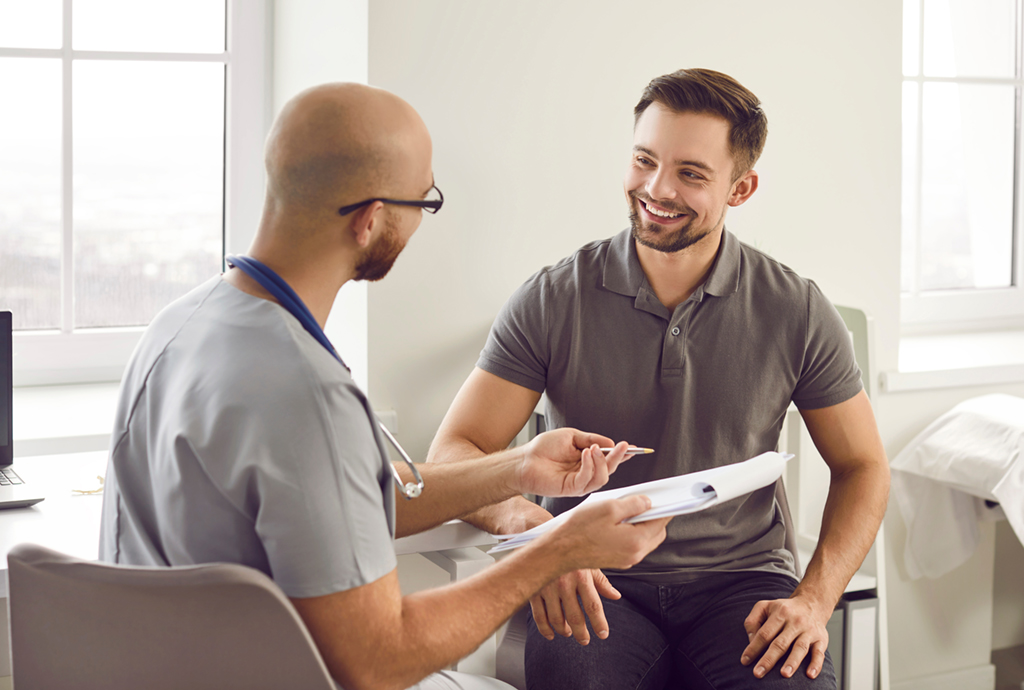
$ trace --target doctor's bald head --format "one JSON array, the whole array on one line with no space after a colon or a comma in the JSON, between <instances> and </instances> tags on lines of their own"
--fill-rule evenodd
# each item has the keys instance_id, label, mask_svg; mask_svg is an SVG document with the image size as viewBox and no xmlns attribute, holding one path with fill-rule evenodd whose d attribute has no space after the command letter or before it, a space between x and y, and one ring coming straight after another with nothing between
<instances>
[{"instance_id":1,"label":"doctor's bald head","mask_svg":"<svg viewBox=\"0 0 1024 690\"><path fill-rule=\"evenodd\" d=\"M402 99L384 90L353 83L332 83L311 88L297 95L286 104L273 125L266 144L265 159L267 174L267 207L308 216L333 216L339 207L370 197L398 195L422 186L423 170L430 170L431 142L426 127L414 109Z\"/></svg>"}]
</instances>

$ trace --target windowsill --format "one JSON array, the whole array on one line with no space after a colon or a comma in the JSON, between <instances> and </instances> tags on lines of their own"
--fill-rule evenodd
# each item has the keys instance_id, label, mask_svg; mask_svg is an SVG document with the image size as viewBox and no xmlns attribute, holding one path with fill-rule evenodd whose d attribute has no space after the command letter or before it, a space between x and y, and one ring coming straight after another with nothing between
<instances>
[{"instance_id":1,"label":"windowsill","mask_svg":"<svg viewBox=\"0 0 1024 690\"><path fill-rule=\"evenodd\" d=\"M102 450L108 449L117 404L119 383L99 383L72 385L15 387L13 397L14 419L14 448L16 457L22 457Z\"/></svg>"},{"instance_id":2,"label":"windowsill","mask_svg":"<svg viewBox=\"0 0 1024 690\"><path fill-rule=\"evenodd\" d=\"M14 417L14 448L16 457L23 457L108 450L118 402L120 384L115 382L87 384L15 387L13 399ZM396 412L388 410L376 410L376 415L392 433L398 434L398 422Z\"/></svg>"},{"instance_id":3,"label":"windowsill","mask_svg":"<svg viewBox=\"0 0 1024 690\"><path fill-rule=\"evenodd\" d=\"M882 387L887 392L895 392L971 386L982 386L1024 382L1024 330L999 331L902 337L900 343L898 371L883 372L881 376Z\"/></svg>"}]
</instances>

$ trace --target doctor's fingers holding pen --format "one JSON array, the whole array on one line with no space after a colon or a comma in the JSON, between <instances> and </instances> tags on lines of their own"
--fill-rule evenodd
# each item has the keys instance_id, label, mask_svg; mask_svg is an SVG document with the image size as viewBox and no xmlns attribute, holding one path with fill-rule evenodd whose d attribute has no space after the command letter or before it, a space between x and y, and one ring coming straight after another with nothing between
<instances>
[{"instance_id":1,"label":"doctor's fingers holding pen","mask_svg":"<svg viewBox=\"0 0 1024 690\"><path fill-rule=\"evenodd\" d=\"M603 486L620 463L631 457L630 446L625 442L614 444L612 440L601 435L588 433L569 428L561 428L535 436L525 447L516 472L517 484L521 492L549 496L577 496L589 493Z\"/></svg>"}]
</instances>

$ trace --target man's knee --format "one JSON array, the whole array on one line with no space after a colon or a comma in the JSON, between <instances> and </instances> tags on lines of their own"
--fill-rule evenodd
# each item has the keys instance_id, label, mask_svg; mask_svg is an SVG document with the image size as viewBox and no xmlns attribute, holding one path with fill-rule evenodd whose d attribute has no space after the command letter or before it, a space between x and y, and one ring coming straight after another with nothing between
<instances>
[{"instance_id":1,"label":"man's knee","mask_svg":"<svg viewBox=\"0 0 1024 690\"><path fill-rule=\"evenodd\" d=\"M779 663L762 678L755 677L753 673L754 665L743 666L733 654L723 654L719 658L696 661L688 656L682 649L677 649L674 658L676 680L681 687L703 690L719 690L723 688L750 690L836 690L837 685L831 657L827 653L820 673L813 679L807 676L810 658L805 658L796 672L789 678L782 677L780 670L785 664Z\"/></svg>"},{"instance_id":2,"label":"man's knee","mask_svg":"<svg viewBox=\"0 0 1024 690\"><path fill-rule=\"evenodd\" d=\"M603 641L591 631L590 643L582 646L572 638L556 636L554 640L547 640L538 632L531 616L529 624L525 649L525 673L528 690L565 690L599 688L634 688L646 690L659 690L665 687L671 673L671 659L667 642L659 633L653 634L651 630L633 631L618 629L613 624L610 636Z\"/></svg>"}]
</instances>

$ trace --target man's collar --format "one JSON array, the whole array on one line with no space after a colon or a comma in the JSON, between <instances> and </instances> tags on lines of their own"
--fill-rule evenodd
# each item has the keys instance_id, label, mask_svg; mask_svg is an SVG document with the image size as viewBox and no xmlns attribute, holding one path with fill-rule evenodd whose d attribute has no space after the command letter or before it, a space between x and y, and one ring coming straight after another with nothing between
<instances>
[{"instance_id":1,"label":"man's collar","mask_svg":"<svg viewBox=\"0 0 1024 690\"><path fill-rule=\"evenodd\" d=\"M631 230L627 228L611 239L604 265L603 286L616 293L632 297L637 296L641 288L646 282L646 277L640 264ZM739 288L741 247L738 239L724 228L718 253L703 287L703 293L721 297L729 295Z\"/></svg>"},{"instance_id":2,"label":"man's collar","mask_svg":"<svg viewBox=\"0 0 1024 690\"><path fill-rule=\"evenodd\" d=\"M740 270L741 248L739 240L727 230L723 228L722 237L718 253L703 287L704 293L721 297L727 296L737 291L740 279Z\"/></svg>"},{"instance_id":3,"label":"man's collar","mask_svg":"<svg viewBox=\"0 0 1024 690\"><path fill-rule=\"evenodd\" d=\"M635 297L647 279L640 264L631 230L628 228L611 238L604 265L603 286L612 291L626 296Z\"/></svg>"}]
</instances>

